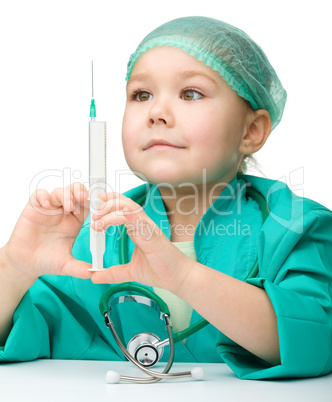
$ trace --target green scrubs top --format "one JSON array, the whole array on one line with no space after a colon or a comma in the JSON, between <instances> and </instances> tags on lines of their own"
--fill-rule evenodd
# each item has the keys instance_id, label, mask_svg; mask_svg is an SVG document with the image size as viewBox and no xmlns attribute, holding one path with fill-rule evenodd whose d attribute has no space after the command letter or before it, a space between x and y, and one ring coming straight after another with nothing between
<instances>
[{"instance_id":1,"label":"green scrubs top","mask_svg":"<svg viewBox=\"0 0 332 402\"><path fill-rule=\"evenodd\" d=\"M175 361L188 362L226 362L239 378L254 379L318 376L331 372L332 366L332 212L314 201L296 196L284 183L253 176L238 174L204 214L195 231L194 246L199 262L238 279L244 280L258 256L259 272L257 277L246 281L265 289L273 305L277 318L280 344L281 364L273 366L240 347L210 324L202 330L188 338L185 344L178 342L175 349ZM25 361L40 358L69 359L125 360L98 310L99 300L102 294L110 285L94 285L91 281L68 277L46 275L39 278L24 296L13 317L13 327L5 344L0 349L0 362ZM118 306L116 314L117 330L125 343L138 332L154 332L163 339L167 336L164 326L151 308L135 303L125 303ZM170 240L170 227L158 187L151 185L143 185L128 191L125 195L134 199L147 192L147 199L144 209L148 216L156 222ZM108 267L119 263L119 227L110 227L106 232L106 249L103 266ZM73 248L74 257L91 263L89 247L89 217L82 228ZM252 186L262 193L269 205L270 214L263 225L260 209L256 201L246 195L246 186ZM129 238L128 255L130 260L134 247L133 242ZM191 325L201 318L197 312L193 311ZM163 353L163 361L167 361L167 353Z\"/></svg>"}]
</instances>

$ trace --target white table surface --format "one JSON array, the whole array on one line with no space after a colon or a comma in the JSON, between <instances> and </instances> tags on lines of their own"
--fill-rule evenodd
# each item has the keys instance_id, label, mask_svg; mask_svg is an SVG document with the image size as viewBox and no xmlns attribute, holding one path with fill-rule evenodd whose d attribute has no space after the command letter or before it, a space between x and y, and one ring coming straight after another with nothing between
<instances>
[{"instance_id":1,"label":"white table surface","mask_svg":"<svg viewBox=\"0 0 332 402\"><path fill-rule=\"evenodd\" d=\"M332 402L332 375L315 378L291 380L259 381L239 380L226 364L199 364L205 371L205 379L200 381L185 379L168 380L153 384L106 384L105 375L108 370L113 370L125 375L141 376L140 371L127 362L51 360L39 360L25 363L13 363L0 365L0 402L20 401L25 402L34 401L56 402L77 401L83 402L124 401L190 402L201 401L207 402L222 401L238 401L245 402L249 401L316 402ZM193 369L193 364L183 363L173 364L172 372Z\"/></svg>"}]
</instances>

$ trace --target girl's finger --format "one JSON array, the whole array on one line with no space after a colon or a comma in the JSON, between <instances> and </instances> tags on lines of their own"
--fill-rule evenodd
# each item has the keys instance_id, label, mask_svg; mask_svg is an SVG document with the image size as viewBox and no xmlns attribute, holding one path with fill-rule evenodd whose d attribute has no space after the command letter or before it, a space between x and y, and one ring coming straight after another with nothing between
<instances>
[{"instance_id":1,"label":"girl's finger","mask_svg":"<svg viewBox=\"0 0 332 402\"><path fill-rule=\"evenodd\" d=\"M81 220L85 220L89 212L90 208L89 193L86 188L82 183L72 183L69 188L71 192L72 198L74 202L73 208L71 209L71 213L75 215Z\"/></svg>"},{"instance_id":2,"label":"girl's finger","mask_svg":"<svg viewBox=\"0 0 332 402\"><path fill-rule=\"evenodd\" d=\"M91 272L87 269L91 268L91 264L90 264L86 262L77 260L73 257L70 257L63 267L61 273L61 275L66 275L73 276L78 278L87 279L91 278Z\"/></svg>"},{"instance_id":3,"label":"girl's finger","mask_svg":"<svg viewBox=\"0 0 332 402\"><path fill-rule=\"evenodd\" d=\"M51 199L52 205L59 207L63 207L63 209L65 213L70 213L72 209L73 210L74 206L74 202L72 192L71 194L70 188L66 187L68 188L56 188L51 194Z\"/></svg>"},{"instance_id":4,"label":"girl's finger","mask_svg":"<svg viewBox=\"0 0 332 402\"><path fill-rule=\"evenodd\" d=\"M100 207L94 216L93 219L97 220L101 218L100 217L115 211L120 211L127 207L134 213L137 213L143 210L141 206L136 203L131 199L118 193L99 193L99 198L105 201ZM113 197L114 194L117 197Z\"/></svg>"},{"instance_id":5,"label":"girl's finger","mask_svg":"<svg viewBox=\"0 0 332 402\"><path fill-rule=\"evenodd\" d=\"M70 184L69 188L75 201L75 202L82 203L88 198L89 194L89 193L84 185L84 184L77 182Z\"/></svg>"},{"instance_id":6,"label":"girl's finger","mask_svg":"<svg viewBox=\"0 0 332 402\"><path fill-rule=\"evenodd\" d=\"M38 189L31 195L30 199L31 205L34 207L42 207L46 208L50 207L51 203L50 199L50 195L46 190L42 189Z\"/></svg>"},{"instance_id":7,"label":"girl's finger","mask_svg":"<svg viewBox=\"0 0 332 402\"><path fill-rule=\"evenodd\" d=\"M125 264L121 265L115 265L110 268L102 270L103 271L93 272L91 277L91 281L96 284L110 283L111 284L115 283L132 282L133 278L131 277L129 269L127 267L128 264Z\"/></svg>"},{"instance_id":8,"label":"girl's finger","mask_svg":"<svg viewBox=\"0 0 332 402\"><path fill-rule=\"evenodd\" d=\"M116 198L120 198L120 197L122 194L114 192L107 192L109 193L104 192L100 192L98 195L100 199L106 202L107 201Z\"/></svg>"},{"instance_id":9,"label":"girl's finger","mask_svg":"<svg viewBox=\"0 0 332 402\"><path fill-rule=\"evenodd\" d=\"M105 214L104 216L100 215L93 215L93 220L95 221L92 226L93 229L97 231L102 231L106 229L111 226L118 226L124 224L128 230L128 235L130 230L138 224L139 220L137 220L138 214L131 211L129 207L125 206L124 205L123 210L118 210ZM141 215L146 215L142 209ZM156 224L151 221L154 225Z\"/></svg>"},{"instance_id":10,"label":"girl's finger","mask_svg":"<svg viewBox=\"0 0 332 402\"><path fill-rule=\"evenodd\" d=\"M120 206L120 204L126 201L128 202L128 205L132 206L136 205L139 208L141 208L139 204L138 204L130 198L120 193L112 192L106 193L102 192L98 194L99 198L105 202L113 200L114 203L118 202Z\"/></svg>"},{"instance_id":11,"label":"girl's finger","mask_svg":"<svg viewBox=\"0 0 332 402\"><path fill-rule=\"evenodd\" d=\"M97 220L98 219L99 219L106 214L110 213L114 207L115 203L114 200L110 200L106 202L105 202L101 205L93 216L93 219Z\"/></svg>"},{"instance_id":12,"label":"girl's finger","mask_svg":"<svg viewBox=\"0 0 332 402\"><path fill-rule=\"evenodd\" d=\"M84 203L88 197L88 193L84 185L80 183L73 183L65 188L59 187L52 191L50 195L51 204L57 207L63 207L64 211L68 213L74 210L75 206L75 203Z\"/></svg>"},{"instance_id":13,"label":"girl's finger","mask_svg":"<svg viewBox=\"0 0 332 402\"><path fill-rule=\"evenodd\" d=\"M93 223L92 228L97 231L102 231L107 229L108 227L113 226L118 226L126 223L127 219L123 216L123 212L121 211L116 211L108 214L102 217L99 217L99 219L94 218L95 222Z\"/></svg>"},{"instance_id":14,"label":"girl's finger","mask_svg":"<svg viewBox=\"0 0 332 402\"><path fill-rule=\"evenodd\" d=\"M67 213L65 212L69 213L74 210L75 201L74 200L74 196L70 188L65 188L63 192L63 204L64 212Z\"/></svg>"},{"instance_id":15,"label":"girl's finger","mask_svg":"<svg viewBox=\"0 0 332 402\"><path fill-rule=\"evenodd\" d=\"M58 207L62 207L63 205L63 191L64 189L59 187L53 190L50 195L50 199L53 206Z\"/></svg>"},{"instance_id":16,"label":"girl's finger","mask_svg":"<svg viewBox=\"0 0 332 402\"><path fill-rule=\"evenodd\" d=\"M169 242L166 236L154 221L146 215L146 214L143 210L137 213L136 213L128 208L125 208L123 212L125 217L127 221L124 225L126 226L128 234L133 242L146 254L153 253L158 249L159 249L163 241Z\"/></svg>"}]
</instances>

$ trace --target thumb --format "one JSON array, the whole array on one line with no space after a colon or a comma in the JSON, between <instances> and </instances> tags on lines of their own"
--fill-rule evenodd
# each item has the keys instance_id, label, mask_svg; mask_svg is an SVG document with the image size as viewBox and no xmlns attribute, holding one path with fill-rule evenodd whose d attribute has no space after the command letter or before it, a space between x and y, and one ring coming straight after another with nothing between
<instances>
[{"instance_id":1,"label":"thumb","mask_svg":"<svg viewBox=\"0 0 332 402\"><path fill-rule=\"evenodd\" d=\"M92 273L91 280L94 284L103 284L107 283L112 284L127 282L133 282L134 280L131 275L128 265L131 264L130 263L119 265L113 265L112 267L98 271Z\"/></svg>"},{"instance_id":2,"label":"thumb","mask_svg":"<svg viewBox=\"0 0 332 402\"><path fill-rule=\"evenodd\" d=\"M91 272L87 269L91 268L91 264L84 261L77 260L73 257L70 257L66 263L64 265L60 273L60 275L72 276L75 277L83 279L87 279L91 278Z\"/></svg>"}]
</instances>

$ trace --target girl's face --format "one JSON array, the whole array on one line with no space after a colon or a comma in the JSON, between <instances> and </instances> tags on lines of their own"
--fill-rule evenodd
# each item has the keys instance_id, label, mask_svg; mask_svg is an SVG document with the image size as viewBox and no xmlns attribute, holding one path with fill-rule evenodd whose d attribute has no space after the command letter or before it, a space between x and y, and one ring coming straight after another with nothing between
<instances>
[{"instance_id":1,"label":"girl's face","mask_svg":"<svg viewBox=\"0 0 332 402\"><path fill-rule=\"evenodd\" d=\"M247 108L242 98L212 69L180 49L164 46L150 49L137 60L127 85L127 101L123 120L122 137L125 156L130 169L147 181L154 184L166 183L175 186L185 183L196 185L203 183L203 174L207 183L228 183L237 172L240 159L239 148L242 139L246 133L246 124Z\"/></svg>"}]
</instances>

